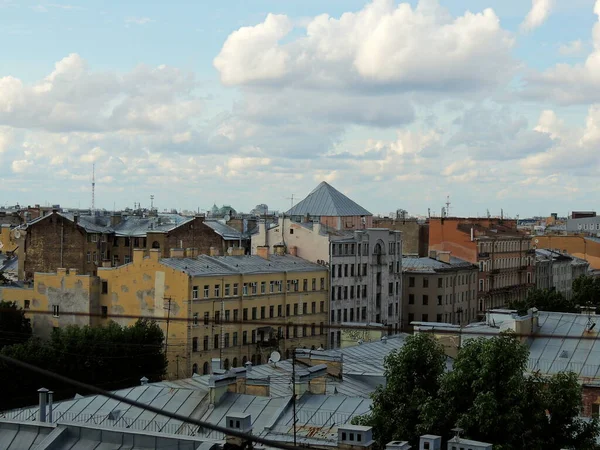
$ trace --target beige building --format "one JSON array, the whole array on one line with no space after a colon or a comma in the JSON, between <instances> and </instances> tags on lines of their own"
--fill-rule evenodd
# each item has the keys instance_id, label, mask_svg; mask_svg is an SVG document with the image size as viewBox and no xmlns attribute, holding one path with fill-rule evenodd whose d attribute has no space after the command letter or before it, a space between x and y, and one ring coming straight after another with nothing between
<instances>
[{"instance_id":1,"label":"beige building","mask_svg":"<svg viewBox=\"0 0 600 450\"><path fill-rule=\"evenodd\" d=\"M405 330L410 328L410 322L441 322L450 324L465 325L477 319L477 288L478 270L477 266L458 258L451 256L450 252L430 251L430 257L404 257L402 262L403 276L403 310L402 325Z\"/></svg>"}]
</instances>

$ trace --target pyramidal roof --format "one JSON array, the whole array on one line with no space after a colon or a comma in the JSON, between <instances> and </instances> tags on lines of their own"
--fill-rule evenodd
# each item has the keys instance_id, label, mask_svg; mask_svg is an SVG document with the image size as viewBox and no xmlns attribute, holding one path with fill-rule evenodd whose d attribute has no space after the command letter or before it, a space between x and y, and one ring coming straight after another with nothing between
<instances>
[{"instance_id":1,"label":"pyramidal roof","mask_svg":"<svg viewBox=\"0 0 600 450\"><path fill-rule=\"evenodd\" d=\"M370 212L365 209L334 188L326 182L321 182L308 196L290 209L286 214L290 216L303 216L307 214L311 216L332 216L336 217L351 216L373 216Z\"/></svg>"}]
</instances>

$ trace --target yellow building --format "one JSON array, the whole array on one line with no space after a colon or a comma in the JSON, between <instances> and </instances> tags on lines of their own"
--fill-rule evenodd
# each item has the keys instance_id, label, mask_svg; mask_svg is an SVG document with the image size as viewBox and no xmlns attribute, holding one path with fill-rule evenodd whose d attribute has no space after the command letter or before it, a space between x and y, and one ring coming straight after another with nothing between
<instances>
[{"instance_id":1,"label":"yellow building","mask_svg":"<svg viewBox=\"0 0 600 450\"><path fill-rule=\"evenodd\" d=\"M169 365L168 378L188 377L193 373L209 373L216 364L222 369L240 366L249 361L255 364L266 363L271 352L278 349L285 358L292 347L318 348L326 345L326 327L328 315L328 273L325 267L289 255L281 256L269 255L267 259L260 256L212 256L184 257L184 249L172 249L170 254L180 256L161 259L159 250L150 250L147 257L144 250L135 250L132 263L114 268L100 268L97 273L100 279L99 324L112 319L123 325L131 325L138 316L150 316L158 320L165 333Z\"/></svg>"},{"instance_id":2,"label":"yellow building","mask_svg":"<svg viewBox=\"0 0 600 450\"><path fill-rule=\"evenodd\" d=\"M8 224L2 224L0 227L0 253L7 253L14 252L17 248L17 242L13 235L11 226Z\"/></svg>"},{"instance_id":3,"label":"yellow building","mask_svg":"<svg viewBox=\"0 0 600 450\"><path fill-rule=\"evenodd\" d=\"M87 275L78 275L77 270L58 269L57 273L35 273L33 284L26 284L22 286L0 286L0 301L16 302L18 306L24 309L27 317L31 320L32 330L35 335L42 337L48 337L51 333L53 328L70 325L77 325L81 326L93 324L93 315L98 308L99 288L98 278Z\"/></svg>"}]
</instances>

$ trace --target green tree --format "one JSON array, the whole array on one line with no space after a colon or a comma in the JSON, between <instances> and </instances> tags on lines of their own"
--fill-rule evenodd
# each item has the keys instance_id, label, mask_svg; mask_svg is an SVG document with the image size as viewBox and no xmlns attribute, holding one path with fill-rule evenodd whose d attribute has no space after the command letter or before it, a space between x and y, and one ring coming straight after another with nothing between
<instances>
[{"instance_id":1,"label":"green tree","mask_svg":"<svg viewBox=\"0 0 600 450\"><path fill-rule=\"evenodd\" d=\"M554 290L540 289L533 289L528 294L525 301L516 301L509 304L509 307L520 311L524 311L534 307L542 311L565 312L579 312L575 302L571 300L567 300L562 293Z\"/></svg>"},{"instance_id":2,"label":"green tree","mask_svg":"<svg viewBox=\"0 0 600 450\"><path fill-rule=\"evenodd\" d=\"M155 321L140 319L133 326L123 327L113 322L104 327L72 326L54 330L49 340L31 339L25 343L3 348L2 353L86 383L91 384L110 390L118 389L138 384L141 377L145 376L152 381L162 380L166 372L167 362L164 351L163 332ZM34 402L37 389L43 386L54 390L56 399L72 396L75 392L71 386L57 384L54 380L48 380L35 374L27 373L5 364L0 366L0 383L9 383L15 379L13 373L18 373L21 388L17 391L9 391L0 396L0 410Z\"/></svg>"},{"instance_id":3,"label":"green tree","mask_svg":"<svg viewBox=\"0 0 600 450\"><path fill-rule=\"evenodd\" d=\"M572 285L573 291L573 299L575 303L583 306L588 305L600 306L600 278L583 275L574 280Z\"/></svg>"},{"instance_id":4,"label":"green tree","mask_svg":"<svg viewBox=\"0 0 600 450\"><path fill-rule=\"evenodd\" d=\"M407 338L404 346L386 357L385 364L386 387L379 386L372 395L373 405L371 413L354 419L355 424L373 426L375 439L379 448L384 448L386 443L392 440L408 440L412 443L417 441L420 435L429 431L430 411L435 409L442 375L445 369L446 358L443 348L432 336L425 334L417 334Z\"/></svg>"},{"instance_id":5,"label":"green tree","mask_svg":"<svg viewBox=\"0 0 600 450\"><path fill-rule=\"evenodd\" d=\"M30 320L26 318L23 309L18 307L15 302L0 301L0 349L7 345L25 342L31 337L32 331Z\"/></svg>"}]
</instances>

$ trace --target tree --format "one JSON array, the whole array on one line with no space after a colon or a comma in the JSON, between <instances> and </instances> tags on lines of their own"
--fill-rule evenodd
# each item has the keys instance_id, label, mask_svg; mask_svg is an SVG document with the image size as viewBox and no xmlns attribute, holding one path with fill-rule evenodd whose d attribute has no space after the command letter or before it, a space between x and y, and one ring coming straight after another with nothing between
<instances>
[{"instance_id":1,"label":"tree","mask_svg":"<svg viewBox=\"0 0 600 450\"><path fill-rule=\"evenodd\" d=\"M516 301L509 304L509 307L520 311L524 311L534 307L542 311L565 312L579 312L575 302L571 300L567 300L562 293L554 290L543 289L533 289L528 294L525 301Z\"/></svg>"},{"instance_id":2,"label":"tree","mask_svg":"<svg viewBox=\"0 0 600 450\"><path fill-rule=\"evenodd\" d=\"M415 443L421 434L428 432L428 425L431 421L427 416L431 410L435 408L442 375L445 369L446 358L443 348L432 336L425 334L417 334L407 338L403 347L387 356L384 363L386 380L385 387L379 386L373 394L373 405L370 413L355 419L354 424L373 426L375 439L379 448L384 448L387 442L394 440L408 440Z\"/></svg>"},{"instance_id":3,"label":"tree","mask_svg":"<svg viewBox=\"0 0 600 450\"><path fill-rule=\"evenodd\" d=\"M118 389L138 384L141 377L145 376L152 381L162 380L166 372L167 362L164 351L163 332L155 321L140 319L131 327L122 327L113 322L104 327L72 326L54 330L48 342L35 338L25 343L4 348L1 353L86 383L96 385L109 390ZM0 409L22 405L35 401L36 390L43 386L55 390L55 399L73 396L75 392L71 386L58 384L54 381L5 365L0 365L0 385L6 386L17 377L20 381L20 391L10 391L0 397Z\"/></svg>"},{"instance_id":4,"label":"tree","mask_svg":"<svg viewBox=\"0 0 600 450\"><path fill-rule=\"evenodd\" d=\"M600 306L600 278L583 275L574 280L572 285L573 291L573 298L574 302L582 306L589 305Z\"/></svg>"},{"instance_id":5,"label":"tree","mask_svg":"<svg viewBox=\"0 0 600 450\"><path fill-rule=\"evenodd\" d=\"M354 422L373 426L378 447L383 448L390 440L407 440L416 448L419 435L427 433L441 435L445 441L453 435L452 428L458 426L464 430L464 435L470 438L493 443L496 450L516 450L525 448L559 450L563 448L596 449L595 438L600 430L597 419L586 421L579 418L582 402L582 390L574 373L562 373L549 377L527 374L528 349L511 333L504 333L497 337L468 340L460 350L450 372L444 372L444 358L439 345L433 338L420 334L408 339L404 348L386 359L387 387L380 387L373 395L372 411Z\"/></svg>"},{"instance_id":6,"label":"tree","mask_svg":"<svg viewBox=\"0 0 600 450\"><path fill-rule=\"evenodd\" d=\"M5 346L24 342L30 338L32 334L30 319L26 318L23 309L18 307L15 302L0 301L0 350Z\"/></svg>"}]
</instances>

